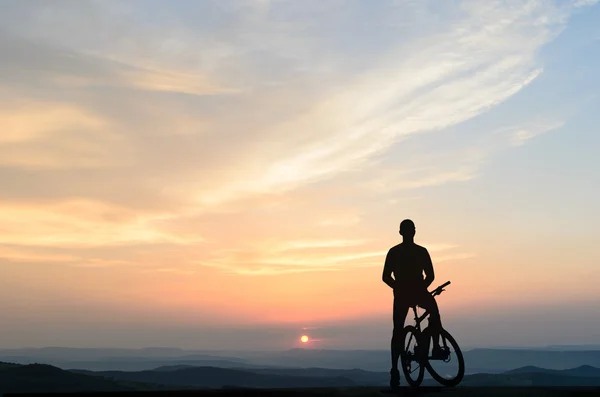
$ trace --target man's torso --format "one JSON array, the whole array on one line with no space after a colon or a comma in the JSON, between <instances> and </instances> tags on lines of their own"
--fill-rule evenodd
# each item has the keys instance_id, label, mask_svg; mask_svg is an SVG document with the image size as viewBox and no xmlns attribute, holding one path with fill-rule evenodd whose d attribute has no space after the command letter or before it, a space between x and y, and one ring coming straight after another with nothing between
<instances>
[{"instance_id":1,"label":"man's torso","mask_svg":"<svg viewBox=\"0 0 600 397\"><path fill-rule=\"evenodd\" d=\"M402 243L391 248L389 252L392 271L395 281L394 295L413 295L418 294L425 289L424 283L423 272L428 260L428 254L425 248L416 244L408 244Z\"/></svg>"}]
</instances>

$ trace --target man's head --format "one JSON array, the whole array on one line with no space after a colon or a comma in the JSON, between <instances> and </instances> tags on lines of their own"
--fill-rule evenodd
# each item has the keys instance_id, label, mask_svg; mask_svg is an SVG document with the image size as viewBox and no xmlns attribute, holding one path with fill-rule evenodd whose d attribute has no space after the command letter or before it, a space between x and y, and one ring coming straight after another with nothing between
<instances>
[{"instance_id":1,"label":"man's head","mask_svg":"<svg viewBox=\"0 0 600 397\"><path fill-rule=\"evenodd\" d=\"M416 232L416 230L415 225L413 221L409 219L405 219L400 223L400 227L399 232L404 238L411 239L413 238Z\"/></svg>"}]
</instances>

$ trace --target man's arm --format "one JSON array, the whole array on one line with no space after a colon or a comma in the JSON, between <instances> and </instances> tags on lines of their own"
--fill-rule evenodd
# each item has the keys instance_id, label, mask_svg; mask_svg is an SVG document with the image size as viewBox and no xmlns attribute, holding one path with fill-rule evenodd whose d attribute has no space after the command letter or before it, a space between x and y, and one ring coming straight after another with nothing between
<instances>
[{"instance_id":1,"label":"man's arm","mask_svg":"<svg viewBox=\"0 0 600 397\"><path fill-rule=\"evenodd\" d=\"M386 283L389 287L393 289L395 284L395 280L392 276L392 267L390 251L388 251L385 262L382 277L383 282Z\"/></svg>"},{"instance_id":2,"label":"man's arm","mask_svg":"<svg viewBox=\"0 0 600 397\"><path fill-rule=\"evenodd\" d=\"M429 287L433 282L435 277L434 272L433 266L430 255L426 249L424 249L424 264L423 264L425 275L424 283L426 288L430 288Z\"/></svg>"}]
</instances>

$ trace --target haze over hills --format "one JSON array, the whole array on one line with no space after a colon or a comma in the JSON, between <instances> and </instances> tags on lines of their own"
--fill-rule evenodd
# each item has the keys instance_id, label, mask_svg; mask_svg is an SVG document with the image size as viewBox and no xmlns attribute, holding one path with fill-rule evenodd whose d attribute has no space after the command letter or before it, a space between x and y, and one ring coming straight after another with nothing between
<instances>
[{"instance_id":1,"label":"haze over hills","mask_svg":"<svg viewBox=\"0 0 600 397\"><path fill-rule=\"evenodd\" d=\"M360 369L368 371L383 372L389 371L389 352L385 350L336 350L294 349L281 351L229 352L212 352L177 349L84 349L62 348L45 348L41 349L0 349L0 361L28 364L40 362L56 366L63 369L79 369L97 371L108 371L112 370L131 371L151 370L163 366L204 366L241 369L272 368L309 368L314 367L330 369ZM464 352L467 374L482 373L498 373L526 366L534 366L558 370L578 367L584 365L600 367L600 350L560 350L552 348L547 350L537 349L473 349Z\"/></svg>"},{"instance_id":2,"label":"haze over hills","mask_svg":"<svg viewBox=\"0 0 600 397\"><path fill-rule=\"evenodd\" d=\"M389 352L385 350L340 350L294 349L279 351L251 351L239 352L189 350L168 348L122 349L82 349L51 347L52 348L0 349L0 392L87 391L121 391L170 389L239 387L256 388L308 388L379 387L387 385L389 374ZM468 387L515 386L526 387L587 386L600 387L600 350L562 350L555 347L544 349L472 349L464 352L467 372L460 386ZM423 385L438 385L426 374Z\"/></svg>"}]
</instances>

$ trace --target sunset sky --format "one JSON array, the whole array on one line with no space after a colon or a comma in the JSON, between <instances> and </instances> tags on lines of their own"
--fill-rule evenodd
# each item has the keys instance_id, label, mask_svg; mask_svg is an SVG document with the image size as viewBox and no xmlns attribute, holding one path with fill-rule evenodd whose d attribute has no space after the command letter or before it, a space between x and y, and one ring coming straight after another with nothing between
<instances>
[{"instance_id":1,"label":"sunset sky","mask_svg":"<svg viewBox=\"0 0 600 397\"><path fill-rule=\"evenodd\" d=\"M407 217L417 226L416 242L429 249L436 273L434 287L450 279L453 284L438 299L444 324L463 346L493 346L600 343L600 94L600 5L593 0L436 1L264 0L55 0L0 0L0 347L70 346L77 347L129 347L162 346L209 349L282 349L298 347L300 334L310 335L309 347L388 349L391 332L392 291L380 280L386 250L399 242L398 224Z\"/></svg>"}]
</instances>

